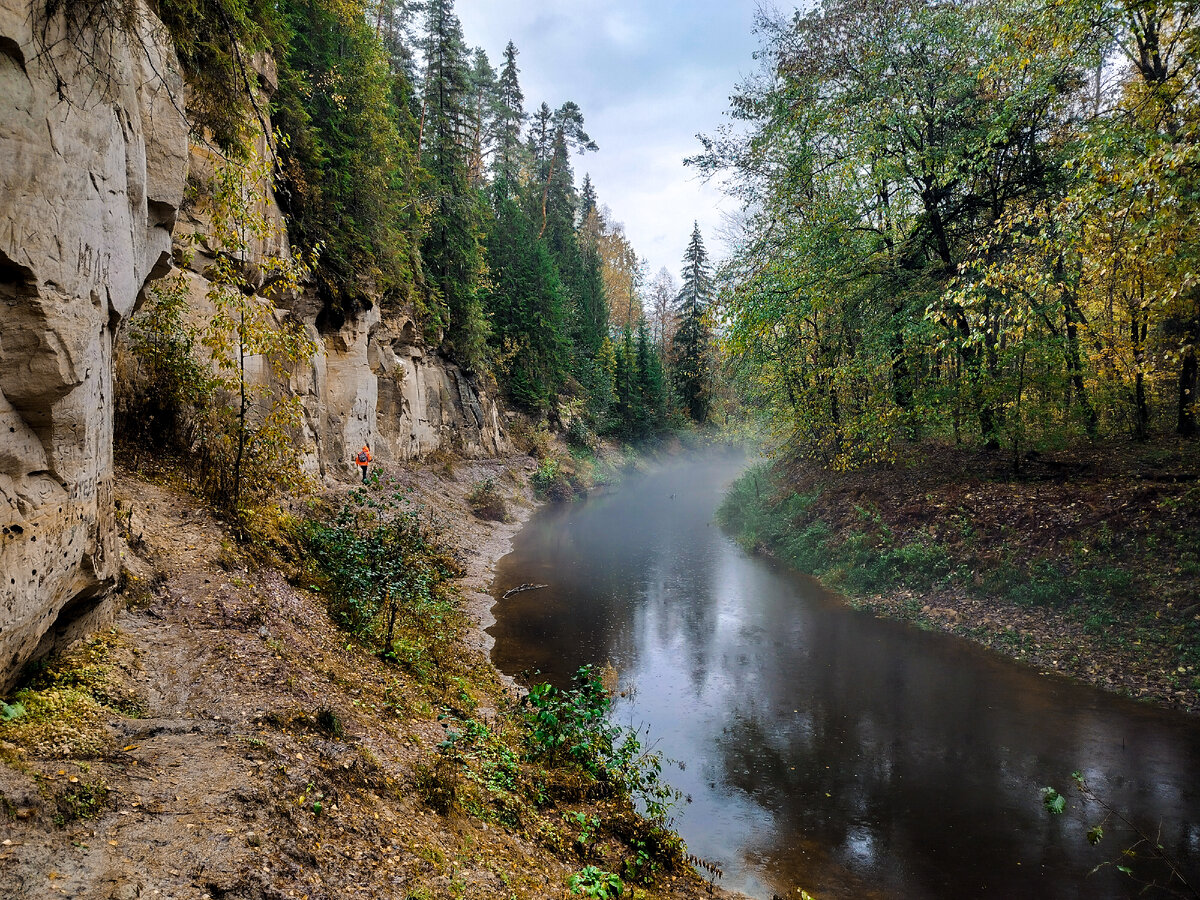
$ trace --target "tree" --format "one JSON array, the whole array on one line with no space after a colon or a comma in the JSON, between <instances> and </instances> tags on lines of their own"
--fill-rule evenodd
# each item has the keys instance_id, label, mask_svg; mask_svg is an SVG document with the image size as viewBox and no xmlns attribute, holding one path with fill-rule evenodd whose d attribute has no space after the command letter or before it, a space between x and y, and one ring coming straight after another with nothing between
<instances>
[{"instance_id":1,"label":"tree","mask_svg":"<svg viewBox=\"0 0 1200 900\"><path fill-rule=\"evenodd\" d=\"M680 322L673 341L673 379L676 393L691 419L699 424L704 424L708 417L712 380L711 355L711 339L706 314L715 297L712 273L698 224L694 222L694 229L684 256L684 267L681 274L682 285L677 300Z\"/></svg>"},{"instance_id":2,"label":"tree","mask_svg":"<svg viewBox=\"0 0 1200 900\"><path fill-rule=\"evenodd\" d=\"M438 321L437 310L425 310L411 292L420 275L417 197L418 184L417 125L409 109L411 85L402 67L396 68L358 5L333 5L286 0L279 5L291 36L279 58L279 88L272 99L275 124L289 138L278 147L282 177L279 201L288 217L290 237L303 248L322 248L315 281L328 316L342 316L383 296L418 303L418 312Z\"/></svg>"},{"instance_id":3,"label":"tree","mask_svg":"<svg viewBox=\"0 0 1200 900\"><path fill-rule=\"evenodd\" d=\"M577 103L567 100L552 114L548 115L549 107L543 102L536 120L536 158L542 169L544 179L541 206L542 225L538 236L545 234L548 222L548 205L557 170L559 177L557 184L571 184L568 165L571 151L581 153L598 151L598 147L584 130L584 118Z\"/></svg>"},{"instance_id":4,"label":"tree","mask_svg":"<svg viewBox=\"0 0 1200 900\"><path fill-rule=\"evenodd\" d=\"M482 189L487 157L494 151L497 82L496 73L492 67L485 52L480 48L475 48L472 59L473 63L470 75L470 93L468 109L468 175L471 185Z\"/></svg>"},{"instance_id":5,"label":"tree","mask_svg":"<svg viewBox=\"0 0 1200 900\"><path fill-rule=\"evenodd\" d=\"M469 371L483 371L487 364L487 325L478 291L487 267L482 250L483 228L483 200L470 183L469 112L470 78L459 20L454 13L452 0L433 0L428 4L424 48L426 64L421 135L421 156L433 201L422 249L429 300L426 306L443 312L435 321L446 326L446 345L456 360Z\"/></svg>"},{"instance_id":6,"label":"tree","mask_svg":"<svg viewBox=\"0 0 1200 900\"><path fill-rule=\"evenodd\" d=\"M666 419L667 411L667 399L666 382L660 348L655 345L646 321L638 322L636 344L636 362L643 417L639 427L643 434L648 434L658 429Z\"/></svg>"},{"instance_id":7,"label":"tree","mask_svg":"<svg viewBox=\"0 0 1200 900\"><path fill-rule=\"evenodd\" d=\"M488 234L487 249L491 270L487 302L492 318L496 364L505 390L511 398L531 411L539 412L545 409L561 386L567 370L569 351L566 334L566 297L551 256L525 212L511 199L500 199Z\"/></svg>"},{"instance_id":8,"label":"tree","mask_svg":"<svg viewBox=\"0 0 1200 900\"><path fill-rule=\"evenodd\" d=\"M493 123L495 151L493 166L494 178L499 190L507 196L516 189L520 183L522 171L528 166L526 151L521 141L522 129L527 118L524 108L524 96L519 83L519 70L515 61L519 52L511 40L504 50L504 61L498 80Z\"/></svg>"},{"instance_id":9,"label":"tree","mask_svg":"<svg viewBox=\"0 0 1200 900\"><path fill-rule=\"evenodd\" d=\"M662 354L672 343L676 327L676 317L674 305L679 289L672 275L666 268L662 266L651 283L649 293L649 317L651 324L653 338Z\"/></svg>"},{"instance_id":10,"label":"tree","mask_svg":"<svg viewBox=\"0 0 1200 900\"><path fill-rule=\"evenodd\" d=\"M213 262L206 272L209 283L207 299L214 309L198 339L208 352L215 370L214 386L228 401L213 406L216 417L205 429L201 442L207 445L202 462L213 496L234 518L240 531L244 526L246 513L245 495L264 497L298 482L297 450L292 433L300 423L299 398L272 390L270 384L249 374L248 365L253 358L262 358L277 379L286 382L292 367L308 362L317 347L298 318L279 314L269 298L296 291L316 260L302 257L296 252L255 252L257 248L277 246L283 224L268 214L265 198L272 188L271 166L251 153L244 162L227 162L217 168L209 201L210 233L204 239L213 251Z\"/></svg>"}]
</instances>

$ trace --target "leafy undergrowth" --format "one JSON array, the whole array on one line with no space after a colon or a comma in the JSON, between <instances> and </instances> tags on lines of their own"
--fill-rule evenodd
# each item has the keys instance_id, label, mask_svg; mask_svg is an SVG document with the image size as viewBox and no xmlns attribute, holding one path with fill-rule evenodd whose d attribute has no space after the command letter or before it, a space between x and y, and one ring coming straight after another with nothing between
<instances>
[{"instance_id":1,"label":"leafy undergrowth","mask_svg":"<svg viewBox=\"0 0 1200 900\"><path fill-rule=\"evenodd\" d=\"M709 895L668 826L670 790L659 781L661 762L604 717L607 695L587 672L571 692L538 687L523 702L470 640L474 625L463 610L452 573L479 560L445 538L470 530L474 547L485 526L469 512L468 486L484 477L512 480L505 466L462 463L458 475L396 472L399 483L369 488L305 523L281 523L281 568L263 564L267 547L242 548L192 497L168 485L126 479L120 491L132 506L126 525L127 600L116 630L47 664L0 706L0 896L112 896L114 879L131 896L266 898L284 897L527 898L602 896L620 882L623 897L679 898ZM383 582L335 582L331 573L363 564ZM320 566L302 564L304 539L328 551ZM448 495L434 514L417 499ZM46 722L70 722L70 733L46 728Z\"/></svg>"},{"instance_id":2,"label":"leafy undergrowth","mask_svg":"<svg viewBox=\"0 0 1200 900\"><path fill-rule=\"evenodd\" d=\"M882 614L955 631L1008 654L1128 694L1195 711L1200 700L1200 447L1172 442L1158 445L1109 445L1054 454L1031 454L1016 475L1008 458L932 445L912 454L907 464L837 474L795 459L752 469L733 487L719 514L722 522L747 548L764 550Z\"/></svg>"},{"instance_id":3,"label":"leafy undergrowth","mask_svg":"<svg viewBox=\"0 0 1200 900\"><path fill-rule=\"evenodd\" d=\"M122 678L122 672L136 666L134 656L114 632L110 631L78 643L61 655L41 661L26 671L22 687L13 693L8 702L0 701L0 739L38 754L83 759L99 756L111 748L111 742L100 726L106 715L117 714L135 718L144 712L144 699Z\"/></svg>"}]
</instances>

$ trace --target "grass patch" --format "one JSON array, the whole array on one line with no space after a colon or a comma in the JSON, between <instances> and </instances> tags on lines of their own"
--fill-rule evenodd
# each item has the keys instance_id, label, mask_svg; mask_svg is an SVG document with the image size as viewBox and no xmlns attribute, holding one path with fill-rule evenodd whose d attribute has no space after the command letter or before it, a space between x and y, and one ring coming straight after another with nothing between
<instances>
[{"instance_id":1,"label":"grass patch","mask_svg":"<svg viewBox=\"0 0 1200 900\"><path fill-rule=\"evenodd\" d=\"M875 593L900 586L923 590L949 577L952 562L945 549L922 537L901 543L883 526L877 511L859 509L860 528L839 536L830 525L812 515L820 493L779 493L771 481L767 464L750 468L732 486L717 513L717 520L744 546L752 550L766 550L798 570L821 578L852 595Z\"/></svg>"},{"instance_id":2,"label":"grass patch","mask_svg":"<svg viewBox=\"0 0 1200 900\"><path fill-rule=\"evenodd\" d=\"M24 748L31 753L69 758L88 758L103 755L112 745L103 721L114 713L136 718L144 713L144 702L138 694L127 687L117 671L114 658L118 638L110 632L78 644L65 652L38 663L27 672L23 685L0 708L0 739Z\"/></svg>"}]
</instances>

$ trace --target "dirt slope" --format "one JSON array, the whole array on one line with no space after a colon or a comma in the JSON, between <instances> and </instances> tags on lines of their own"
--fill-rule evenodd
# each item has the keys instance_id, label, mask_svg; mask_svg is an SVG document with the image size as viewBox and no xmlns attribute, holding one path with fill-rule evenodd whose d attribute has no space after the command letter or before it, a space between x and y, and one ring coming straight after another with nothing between
<instances>
[{"instance_id":1,"label":"dirt slope","mask_svg":"<svg viewBox=\"0 0 1200 900\"><path fill-rule=\"evenodd\" d=\"M553 854L519 833L460 814L437 815L416 788L444 733L429 702L403 691L394 672L335 630L316 598L293 588L278 571L250 566L199 502L182 491L126 475L119 486L129 517L127 607L111 632L73 650L61 665L106 702L93 708L76 704L69 723L26 732L0 731L0 780L0 897L29 898L343 898L357 896L409 898L567 897L566 877L582 866L570 853ZM532 507L522 486L526 458L473 463L444 463L442 469L398 473L457 536L467 608L477 619L486 615L488 571ZM514 522L482 523L467 512L464 498L473 483L487 476L507 486ZM682 874L676 884L644 896L705 896L697 880ZM467 652L482 669L486 635L475 628ZM496 712L481 705L475 715L485 721ZM505 688L495 680L493 698L502 703Z\"/></svg>"}]
</instances>

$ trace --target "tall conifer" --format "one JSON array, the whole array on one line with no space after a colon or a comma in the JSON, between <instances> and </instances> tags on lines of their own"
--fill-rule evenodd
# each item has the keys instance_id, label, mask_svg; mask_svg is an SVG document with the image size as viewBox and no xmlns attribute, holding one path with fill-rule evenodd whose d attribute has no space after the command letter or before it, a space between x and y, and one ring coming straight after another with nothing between
<instances>
[{"instance_id":1,"label":"tall conifer","mask_svg":"<svg viewBox=\"0 0 1200 900\"><path fill-rule=\"evenodd\" d=\"M694 229L684 256L684 267L681 274L682 287L678 296L680 323L673 341L674 356L673 379L676 391L691 418L698 423L704 423L708 418L712 377L710 355L711 338L705 315L714 297L714 284L711 269L698 225L694 222Z\"/></svg>"}]
</instances>

